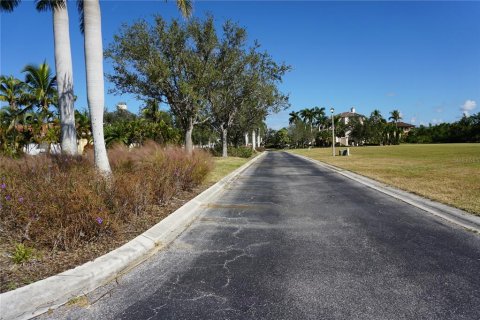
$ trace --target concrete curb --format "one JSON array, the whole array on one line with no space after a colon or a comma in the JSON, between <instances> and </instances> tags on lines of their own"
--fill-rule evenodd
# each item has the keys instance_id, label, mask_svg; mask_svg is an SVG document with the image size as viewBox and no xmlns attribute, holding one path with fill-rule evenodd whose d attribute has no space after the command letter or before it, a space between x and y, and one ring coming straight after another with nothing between
<instances>
[{"instance_id":1,"label":"concrete curb","mask_svg":"<svg viewBox=\"0 0 480 320\"><path fill-rule=\"evenodd\" d=\"M203 211L202 205L206 203L216 196L241 173L264 156L267 152L263 152L213 185L151 228L124 245L94 260L77 267L12 291L0 294L0 319L29 319L64 304L73 298L87 293L113 280L147 259L156 252L171 242L183 232Z\"/></svg>"},{"instance_id":2,"label":"concrete curb","mask_svg":"<svg viewBox=\"0 0 480 320\"><path fill-rule=\"evenodd\" d=\"M336 167L301 155L294 154L289 152L289 154L293 155L314 163L322 167L336 172L341 175L358 182L368 187L379 191L407 203L419 208L429 213L473 231L480 233L480 217L471 214L465 211L437 202L422 197L393 187L387 185L341 168Z\"/></svg>"}]
</instances>

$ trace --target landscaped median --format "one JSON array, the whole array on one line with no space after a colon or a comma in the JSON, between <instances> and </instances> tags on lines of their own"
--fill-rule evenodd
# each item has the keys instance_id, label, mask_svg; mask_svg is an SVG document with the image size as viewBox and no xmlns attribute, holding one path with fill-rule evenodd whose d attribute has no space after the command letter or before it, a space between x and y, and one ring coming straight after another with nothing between
<instances>
[{"instance_id":1,"label":"landscaped median","mask_svg":"<svg viewBox=\"0 0 480 320\"><path fill-rule=\"evenodd\" d=\"M152 254L166 245L182 232L202 211L201 205L206 203L224 189L225 185L238 174L260 157L256 157L246 164L249 159L218 159L219 164L207 177L202 187L198 187L187 195L183 194L182 199L177 203L177 207L182 207L166 217L162 221L138 236L133 235L128 243L92 261L86 263L76 268L31 284L0 295L0 304L1 312L0 319L26 319L41 313L66 302L70 299L94 289L117 277L129 269L147 258ZM202 190L215 181L219 181L200 194ZM34 264L39 262L34 259L28 263ZM170 213L176 209L172 204Z\"/></svg>"},{"instance_id":2,"label":"landscaped median","mask_svg":"<svg viewBox=\"0 0 480 320\"><path fill-rule=\"evenodd\" d=\"M346 147L337 147L337 156L333 157L331 148L296 149L288 152L305 156L361 175L398 188L466 211L480 217L480 144L458 144L406 145L384 146L350 147L350 156L338 156L338 150L346 149Z\"/></svg>"}]
</instances>

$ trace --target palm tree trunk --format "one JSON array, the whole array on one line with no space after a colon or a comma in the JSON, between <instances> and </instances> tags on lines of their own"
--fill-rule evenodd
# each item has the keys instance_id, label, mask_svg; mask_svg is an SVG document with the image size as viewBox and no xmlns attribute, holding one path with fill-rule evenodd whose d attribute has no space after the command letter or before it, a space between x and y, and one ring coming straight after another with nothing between
<instances>
[{"instance_id":1,"label":"palm tree trunk","mask_svg":"<svg viewBox=\"0 0 480 320\"><path fill-rule=\"evenodd\" d=\"M71 55L69 28L69 19L66 3L65 6L59 6L53 9L54 42L55 46L55 60L58 95L58 103L60 112L61 134L61 145L62 153L69 155L77 155L78 153L75 124L74 111L73 73Z\"/></svg>"},{"instance_id":2,"label":"palm tree trunk","mask_svg":"<svg viewBox=\"0 0 480 320\"><path fill-rule=\"evenodd\" d=\"M101 23L101 16L99 2L98 0L83 0L84 16L84 29L86 76L87 80L87 98L90 112L92 132L94 144L94 158L95 166L103 175L108 176L111 174L111 170L107 154L105 145L103 127L104 105L104 84L103 61L103 53Z\"/></svg>"}]
</instances>

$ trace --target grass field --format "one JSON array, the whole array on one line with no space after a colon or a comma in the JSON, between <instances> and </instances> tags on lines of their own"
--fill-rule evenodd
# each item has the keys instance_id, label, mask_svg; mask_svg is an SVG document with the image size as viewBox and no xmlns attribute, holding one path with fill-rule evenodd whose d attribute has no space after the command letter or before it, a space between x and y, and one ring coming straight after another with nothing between
<instances>
[{"instance_id":1,"label":"grass field","mask_svg":"<svg viewBox=\"0 0 480 320\"><path fill-rule=\"evenodd\" d=\"M214 157L214 168L207 176L204 183L206 185L212 185L236 169L250 160L252 158L227 157L228 158Z\"/></svg>"},{"instance_id":2,"label":"grass field","mask_svg":"<svg viewBox=\"0 0 480 320\"><path fill-rule=\"evenodd\" d=\"M406 145L392 146L350 147L350 157L333 157L331 148L305 149L290 150L290 152L310 157L338 167L343 168L399 188L467 211L480 216L480 144L446 144L424 145Z\"/></svg>"}]
</instances>

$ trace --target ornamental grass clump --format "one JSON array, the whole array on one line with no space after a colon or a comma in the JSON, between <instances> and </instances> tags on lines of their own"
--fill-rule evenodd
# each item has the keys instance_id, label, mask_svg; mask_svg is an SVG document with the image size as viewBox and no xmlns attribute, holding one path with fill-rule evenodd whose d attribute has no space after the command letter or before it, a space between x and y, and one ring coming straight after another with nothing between
<instances>
[{"instance_id":1,"label":"ornamental grass clump","mask_svg":"<svg viewBox=\"0 0 480 320\"><path fill-rule=\"evenodd\" d=\"M200 184L212 167L212 161L207 153L199 151L189 156L181 148L165 147L150 143L143 147L131 149L118 146L111 149L109 153L113 174L110 181L105 181L94 171L91 154L84 157L44 156L27 157L17 160L6 158L0 158L0 227L2 231L0 238L0 244L14 246L20 242L33 249L68 251L75 250L85 243L90 243L110 237L115 237L129 227L132 218L148 214L150 210L163 206L179 192L191 189Z\"/></svg>"}]
</instances>

